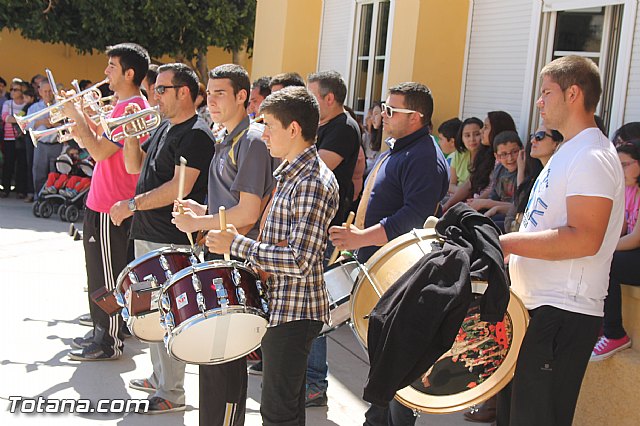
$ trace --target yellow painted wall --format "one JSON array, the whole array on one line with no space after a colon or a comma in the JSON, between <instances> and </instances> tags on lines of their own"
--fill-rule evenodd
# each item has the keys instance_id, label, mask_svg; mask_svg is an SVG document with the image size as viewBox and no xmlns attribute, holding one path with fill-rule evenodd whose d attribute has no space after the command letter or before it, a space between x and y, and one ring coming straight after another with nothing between
<instances>
[{"instance_id":1,"label":"yellow painted wall","mask_svg":"<svg viewBox=\"0 0 640 426\"><path fill-rule=\"evenodd\" d=\"M413 65L413 75L416 80L425 83L431 88L434 98L434 112L433 121L435 130L444 121L458 115L461 91L469 10L470 4L468 0L445 1L437 0L422 0L421 10L416 38L415 61Z\"/></svg>"},{"instance_id":2,"label":"yellow painted wall","mask_svg":"<svg viewBox=\"0 0 640 426\"><path fill-rule=\"evenodd\" d=\"M322 0L258 0L256 22L254 34L254 47L252 69L252 79L267 75L272 76L279 73L294 71L300 73L303 77L312 72L316 72L322 9Z\"/></svg>"},{"instance_id":3,"label":"yellow painted wall","mask_svg":"<svg viewBox=\"0 0 640 426\"><path fill-rule=\"evenodd\" d=\"M407 81L416 81L426 84L432 91L434 98L434 109L433 122L435 130L443 121L458 115L466 39L469 1L463 0L445 2L440 0L397 0L395 4L394 16L392 26L391 53L389 59L388 86Z\"/></svg>"},{"instance_id":4,"label":"yellow painted wall","mask_svg":"<svg viewBox=\"0 0 640 426\"><path fill-rule=\"evenodd\" d=\"M17 32L11 32L5 29L0 32L0 58L3 58L0 67L0 75L7 81L14 77L19 77L26 80L30 80L32 76L39 73L44 74L45 67L51 69L53 73L57 83L61 83L70 89L70 82L74 79L88 79L96 82L102 80L107 62L106 56L101 53L90 55L78 55L72 47L61 44L44 43L25 39ZM207 56L209 67L212 68L223 63L228 63L232 61L232 54L218 48L209 48ZM159 59L161 63L171 62L172 58L166 56ZM250 61L245 66L251 71Z\"/></svg>"}]
</instances>

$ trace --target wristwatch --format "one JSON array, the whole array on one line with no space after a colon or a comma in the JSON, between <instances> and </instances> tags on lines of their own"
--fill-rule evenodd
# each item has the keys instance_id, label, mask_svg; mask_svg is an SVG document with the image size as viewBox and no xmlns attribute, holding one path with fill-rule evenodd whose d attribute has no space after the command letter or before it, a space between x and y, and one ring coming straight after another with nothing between
<instances>
[{"instance_id":1,"label":"wristwatch","mask_svg":"<svg viewBox=\"0 0 640 426\"><path fill-rule=\"evenodd\" d=\"M137 211L137 207L136 205L135 198L136 197L132 198L128 201L128 207L131 212L133 212Z\"/></svg>"}]
</instances>

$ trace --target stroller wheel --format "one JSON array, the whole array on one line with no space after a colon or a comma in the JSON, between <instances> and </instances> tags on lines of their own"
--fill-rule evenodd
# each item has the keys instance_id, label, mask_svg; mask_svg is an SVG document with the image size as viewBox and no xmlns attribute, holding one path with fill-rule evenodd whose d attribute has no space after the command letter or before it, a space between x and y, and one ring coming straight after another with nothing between
<instances>
[{"instance_id":1,"label":"stroller wheel","mask_svg":"<svg viewBox=\"0 0 640 426\"><path fill-rule=\"evenodd\" d=\"M45 200L41 205L39 211L41 217L45 218L49 218L53 214L53 210L54 210L53 206L49 200Z\"/></svg>"},{"instance_id":2,"label":"stroller wheel","mask_svg":"<svg viewBox=\"0 0 640 426\"><path fill-rule=\"evenodd\" d=\"M32 211L34 216L37 217L41 217L40 211L41 203L38 201L37 201L33 204Z\"/></svg>"},{"instance_id":3,"label":"stroller wheel","mask_svg":"<svg viewBox=\"0 0 640 426\"><path fill-rule=\"evenodd\" d=\"M72 223L77 221L79 217L79 209L74 205L69 205L65 210L64 214L65 218L68 222L72 222Z\"/></svg>"},{"instance_id":4,"label":"stroller wheel","mask_svg":"<svg viewBox=\"0 0 640 426\"><path fill-rule=\"evenodd\" d=\"M66 211L67 206L64 205L66 204L61 204L57 211L57 213L59 216L61 221L66 221L65 211Z\"/></svg>"}]
</instances>

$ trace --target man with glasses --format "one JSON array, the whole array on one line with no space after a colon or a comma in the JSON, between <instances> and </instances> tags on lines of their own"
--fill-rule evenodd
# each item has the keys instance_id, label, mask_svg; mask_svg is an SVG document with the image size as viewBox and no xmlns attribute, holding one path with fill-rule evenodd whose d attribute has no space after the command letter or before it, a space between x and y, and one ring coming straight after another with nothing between
<instances>
[{"instance_id":1,"label":"man with glasses","mask_svg":"<svg viewBox=\"0 0 640 426\"><path fill-rule=\"evenodd\" d=\"M467 204L474 209L478 211L485 211L485 216L490 217L504 232L504 219L506 214L512 206L516 187L516 181L518 170L518 157L523 147L522 143L518 135L515 131L503 131L494 138L493 145L494 155L499 163L494 169L491 175L492 188L489 198L475 198L467 200Z\"/></svg>"},{"instance_id":2,"label":"man with glasses","mask_svg":"<svg viewBox=\"0 0 640 426\"><path fill-rule=\"evenodd\" d=\"M122 143L111 140L71 102L65 102L64 114L76 122L76 126L71 128L71 133L80 146L85 148L96 162L86 203L83 226L83 241L87 273L90 314L94 325L93 336L86 338L79 337L73 340L71 345L78 349L69 352L70 359L81 361L117 360L122 354L124 343L119 333L122 323L120 315L109 316L91 301L90 294L103 287L110 291L114 291L119 273L133 258L129 242L130 218L115 224L109 214L113 205L121 200L128 200L134 196L138 175L128 173L125 168ZM143 109L149 106L141 94L140 85L149 66L149 55L145 49L135 43L122 43L107 49L108 63L105 72L109 80L109 88L115 92L118 102L108 117L115 118L124 115L127 105L134 103Z\"/></svg>"},{"instance_id":3,"label":"man with glasses","mask_svg":"<svg viewBox=\"0 0 640 426\"><path fill-rule=\"evenodd\" d=\"M207 189L207 173L214 151L213 135L205 122L197 116L195 104L199 82L196 73L181 62L159 66L153 96L164 119L161 125L153 131L149 139L141 145L136 138L126 138L124 146L125 165L129 173L140 175L133 198L116 202L110 211L111 219L116 226L132 216L131 237L134 241L135 257L138 258L154 250L169 246L189 248L188 237L171 223L172 219L173 202L178 198L180 157L184 157L187 162L184 177L184 196L200 203L204 202ZM129 384L131 388L152 392L147 413L162 413L185 410L184 382L185 364L169 357L163 341L149 343L153 372L149 378L131 380Z\"/></svg>"},{"instance_id":4,"label":"man with glasses","mask_svg":"<svg viewBox=\"0 0 640 426\"><path fill-rule=\"evenodd\" d=\"M406 82L390 88L388 98L382 106L383 126L391 137L386 141L390 148L387 153L381 154L367 179L356 217L355 227L334 226L330 228L330 239L335 246L343 250L358 249L357 258L363 264L385 243L416 228L421 228L427 217L436 214L441 199L446 195L449 183L448 166L442 153L434 144L428 130L433 110L433 100L430 90L420 83ZM372 405L366 414L365 426L415 423L413 412L393 400L387 407Z\"/></svg>"}]
</instances>

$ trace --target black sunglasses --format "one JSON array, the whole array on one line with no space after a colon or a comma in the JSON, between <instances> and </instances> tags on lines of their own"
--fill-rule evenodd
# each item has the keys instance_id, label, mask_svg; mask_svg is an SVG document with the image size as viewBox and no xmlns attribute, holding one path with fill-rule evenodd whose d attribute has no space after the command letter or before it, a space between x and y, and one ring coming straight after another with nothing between
<instances>
[{"instance_id":1,"label":"black sunglasses","mask_svg":"<svg viewBox=\"0 0 640 426\"><path fill-rule=\"evenodd\" d=\"M530 140L535 138L536 141L540 141L544 139L546 137L552 138L553 140L553 135L545 132L546 131L538 131L530 135Z\"/></svg>"},{"instance_id":2,"label":"black sunglasses","mask_svg":"<svg viewBox=\"0 0 640 426\"><path fill-rule=\"evenodd\" d=\"M161 85L154 87L155 94L156 93L160 95L161 95L165 93L166 89L174 88L178 88L185 87L185 85L169 85L167 86Z\"/></svg>"}]
</instances>

